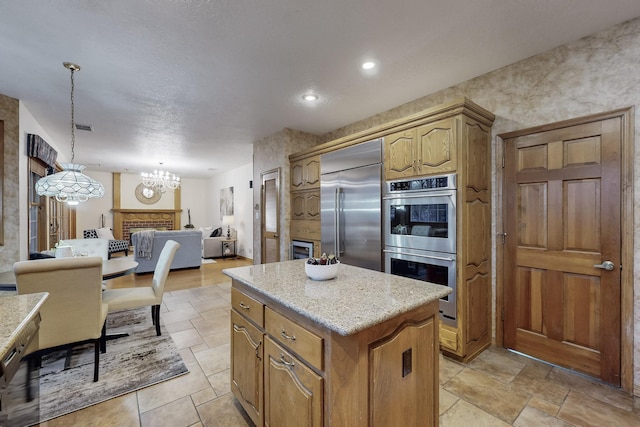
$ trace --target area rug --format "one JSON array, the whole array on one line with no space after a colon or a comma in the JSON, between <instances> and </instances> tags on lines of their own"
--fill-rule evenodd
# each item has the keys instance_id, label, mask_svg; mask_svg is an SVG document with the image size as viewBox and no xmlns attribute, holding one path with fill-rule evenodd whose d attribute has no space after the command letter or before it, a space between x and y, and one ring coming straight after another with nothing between
<instances>
[{"instance_id":1,"label":"area rug","mask_svg":"<svg viewBox=\"0 0 640 427\"><path fill-rule=\"evenodd\" d=\"M66 352L55 352L43 358L40 374L40 422L45 421L184 374L188 371L170 335L163 331L163 335L158 337L152 324L150 307L111 313L107 318L107 334L128 333L129 336L107 341L107 352L100 355L99 382L93 382L93 365L94 349L93 345L80 346L73 350L69 369L64 370Z\"/></svg>"}]
</instances>

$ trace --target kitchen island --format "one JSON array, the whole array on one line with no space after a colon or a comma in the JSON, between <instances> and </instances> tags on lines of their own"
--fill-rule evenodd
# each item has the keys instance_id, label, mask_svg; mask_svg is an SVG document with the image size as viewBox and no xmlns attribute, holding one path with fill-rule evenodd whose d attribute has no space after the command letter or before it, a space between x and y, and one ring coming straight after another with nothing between
<instances>
[{"instance_id":1,"label":"kitchen island","mask_svg":"<svg viewBox=\"0 0 640 427\"><path fill-rule=\"evenodd\" d=\"M304 272L304 259L276 263L225 269L224 273L232 278L231 347L231 387L235 396L257 426L393 426L402 425L438 426L438 312L438 301L450 292L450 288L346 265L340 265L337 278L325 281L312 281Z\"/></svg>"},{"instance_id":2,"label":"kitchen island","mask_svg":"<svg viewBox=\"0 0 640 427\"><path fill-rule=\"evenodd\" d=\"M31 342L37 343L40 320L40 309L48 297L49 293L35 293L35 294L0 296L0 349L0 426L9 425L19 425L32 424L22 422L23 418L13 418L23 416L14 410L13 400L9 398L9 388L13 378L18 370L22 357ZM24 381L24 377L19 379Z\"/></svg>"}]
</instances>

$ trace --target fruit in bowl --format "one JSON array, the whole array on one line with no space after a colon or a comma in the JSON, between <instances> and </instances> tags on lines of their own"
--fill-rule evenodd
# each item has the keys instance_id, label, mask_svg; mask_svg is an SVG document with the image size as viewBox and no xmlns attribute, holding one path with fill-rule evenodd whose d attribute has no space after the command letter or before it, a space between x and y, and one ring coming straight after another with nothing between
<instances>
[{"instance_id":1,"label":"fruit in bowl","mask_svg":"<svg viewBox=\"0 0 640 427\"><path fill-rule=\"evenodd\" d=\"M309 258L305 264L305 273L310 279L320 281L334 279L337 275L340 262L332 254L328 256L324 255L320 258Z\"/></svg>"}]
</instances>

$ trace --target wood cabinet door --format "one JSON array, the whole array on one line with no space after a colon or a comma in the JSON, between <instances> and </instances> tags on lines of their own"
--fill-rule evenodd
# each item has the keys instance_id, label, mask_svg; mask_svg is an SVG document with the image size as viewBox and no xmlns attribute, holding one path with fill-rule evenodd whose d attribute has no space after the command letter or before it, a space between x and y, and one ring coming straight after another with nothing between
<instances>
[{"instance_id":1,"label":"wood cabinet door","mask_svg":"<svg viewBox=\"0 0 640 427\"><path fill-rule=\"evenodd\" d=\"M232 309L231 314L231 365L230 369L231 389L255 424L262 425L263 407L263 362L262 347L263 333L242 316Z\"/></svg>"},{"instance_id":2,"label":"wood cabinet door","mask_svg":"<svg viewBox=\"0 0 640 427\"><path fill-rule=\"evenodd\" d=\"M305 219L306 209L306 205L305 201L306 197L304 192L292 192L291 195L291 220L301 220Z\"/></svg>"},{"instance_id":3,"label":"wood cabinet door","mask_svg":"<svg viewBox=\"0 0 640 427\"><path fill-rule=\"evenodd\" d=\"M621 118L616 118L578 123L573 125L505 139L505 164L504 183L506 237L504 283L504 342L505 346L590 375L620 386L621 318ZM611 270L599 268L606 261L611 263Z\"/></svg>"},{"instance_id":4,"label":"wood cabinet door","mask_svg":"<svg viewBox=\"0 0 640 427\"><path fill-rule=\"evenodd\" d=\"M290 164L290 168L291 182L291 191L300 190L304 188L305 181L304 170L304 161L297 161Z\"/></svg>"},{"instance_id":5,"label":"wood cabinet door","mask_svg":"<svg viewBox=\"0 0 640 427\"><path fill-rule=\"evenodd\" d=\"M305 194L304 207L304 219L315 220L320 220L320 194L319 190L315 190Z\"/></svg>"},{"instance_id":6,"label":"wood cabinet door","mask_svg":"<svg viewBox=\"0 0 640 427\"><path fill-rule=\"evenodd\" d=\"M305 188L320 188L320 176L321 172L320 167L320 160L319 156L316 156L303 160L304 164L305 176Z\"/></svg>"},{"instance_id":7,"label":"wood cabinet door","mask_svg":"<svg viewBox=\"0 0 640 427\"><path fill-rule=\"evenodd\" d=\"M265 343L265 362L264 383L266 408L265 415L265 426L278 427L318 427L323 426L323 379L285 349L274 342L271 338L267 337Z\"/></svg>"},{"instance_id":8,"label":"wood cabinet door","mask_svg":"<svg viewBox=\"0 0 640 427\"><path fill-rule=\"evenodd\" d=\"M439 401L438 360L437 320L430 318L423 323L416 325L408 324L387 339L373 346L370 351L370 382L371 394L370 425L377 426L438 426Z\"/></svg>"},{"instance_id":9,"label":"wood cabinet door","mask_svg":"<svg viewBox=\"0 0 640 427\"><path fill-rule=\"evenodd\" d=\"M418 127L416 131L416 166L418 174L434 174L455 171L457 167L457 138L455 126L455 119L451 118Z\"/></svg>"},{"instance_id":10,"label":"wood cabinet door","mask_svg":"<svg viewBox=\"0 0 640 427\"><path fill-rule=\"evenodd\" d=\"M416 174L415 165L415 129L411 129L384 136L384 161L385 179L389 180L413 176Z\"/></svg>"}]
</instances>

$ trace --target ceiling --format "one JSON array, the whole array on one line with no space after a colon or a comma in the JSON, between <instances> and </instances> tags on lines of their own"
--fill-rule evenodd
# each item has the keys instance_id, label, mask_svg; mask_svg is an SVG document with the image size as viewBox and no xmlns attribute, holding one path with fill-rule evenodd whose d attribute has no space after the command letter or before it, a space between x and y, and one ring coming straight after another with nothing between
<instances>
[{"instance_id":1,"label":"ceiling","mask_svg":"<svg viewBox=\"0 0 640 427\"><path fill-rule=\"evenodd\" d=\"M161 168L190 178L204 178L251 162L253 142L287 127L315 134L322 134L640 15L639 0L380 0L104 0L3 0L0 9L0 93L22 100L67 161L70 157L70 73L61 63L70 60L83 68L75 74L75 122L92 126L92 132L76 131L75 161L87 165L87 170L137 173ZM311 105L300 98L310 91L319 94L319 100ZM377 62L376 69L365 72L360 66L366 59Z\"/></svg>"}]
</instances>

